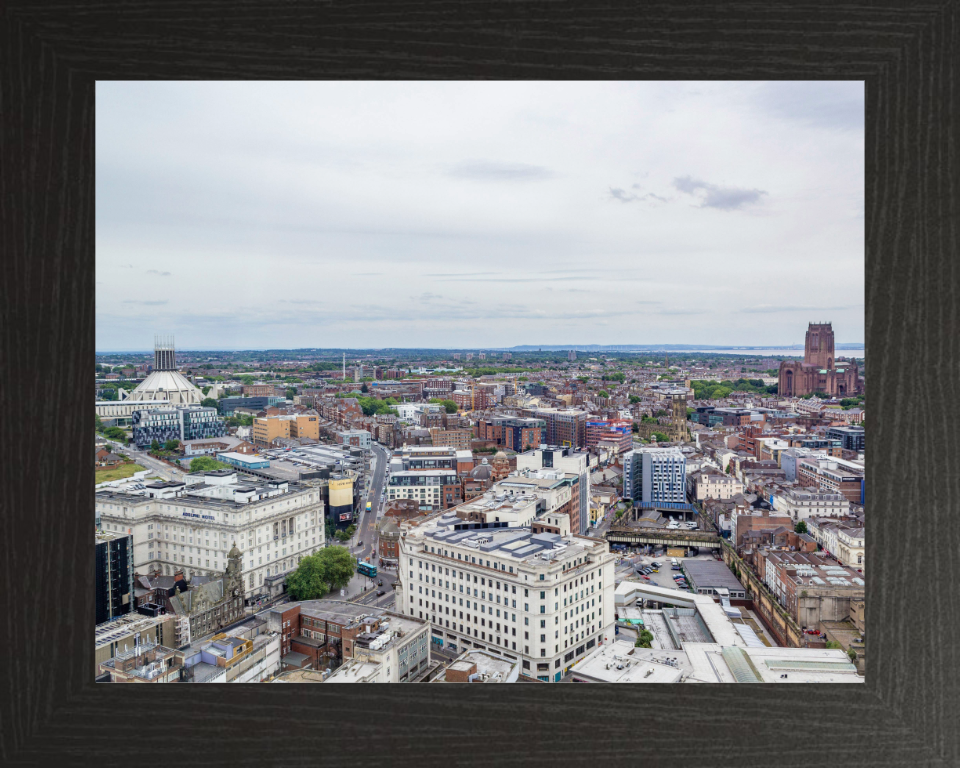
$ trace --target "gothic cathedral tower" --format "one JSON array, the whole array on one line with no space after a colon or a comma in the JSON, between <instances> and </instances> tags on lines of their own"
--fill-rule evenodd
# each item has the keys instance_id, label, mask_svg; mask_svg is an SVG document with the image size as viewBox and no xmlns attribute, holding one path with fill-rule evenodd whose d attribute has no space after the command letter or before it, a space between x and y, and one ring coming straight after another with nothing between
<instances>
[{"instance_id":1,"label":"gothic cathedral tower","mask_svg":"<svg viewBox=\"0 0 960 768\"><path fill-rule=\"evenodd\" d=\"M834 335L831 323L810 324L806 333L804 363L819 369L833 370L835 356L834 349Z\"/></svg>"}]
</instances>

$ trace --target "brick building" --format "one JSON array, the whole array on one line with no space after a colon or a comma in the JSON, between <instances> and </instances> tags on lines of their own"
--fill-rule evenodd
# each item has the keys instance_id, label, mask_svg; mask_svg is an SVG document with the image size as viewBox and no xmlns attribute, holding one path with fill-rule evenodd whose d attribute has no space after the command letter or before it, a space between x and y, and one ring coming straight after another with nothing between
<instances>
[{"instance_id":1,"label":"brick building","mask_svg":"<svg viewBox=\"0 0 960 768\"><path fill-rule=\"evenodd\" d=\"M274 385L262 384L256 384L252 385L242 385L241 392L243 396L256 397L282 397L284 393L278 391Z\"/></svg>"},{"instance_id":2,"label":"brick building","mask_svg":"<svg viewBox=\"0 0 960 768\"><path fill-rule=\"evenodd\" d=\"M543 419L535 418L501 417L494 416L481 418L477 423L477 438L494 443L499 447L504 447L517 452L522 452L527 449L539 447L544 441L546 423Z\"/></svg>"},{"instance_id":3,"label":"brick building","mask_svg":"<svg viewBox=\"0 0 960 768\"><path fill-rule=\"evenodd\" d=\"M384 516L378 524L379 535L378 542L378 553L381 566L385 564L395 564L399 556L399 548L400 530L396 517L390 517Z\"/></svg>"}]
</instances>

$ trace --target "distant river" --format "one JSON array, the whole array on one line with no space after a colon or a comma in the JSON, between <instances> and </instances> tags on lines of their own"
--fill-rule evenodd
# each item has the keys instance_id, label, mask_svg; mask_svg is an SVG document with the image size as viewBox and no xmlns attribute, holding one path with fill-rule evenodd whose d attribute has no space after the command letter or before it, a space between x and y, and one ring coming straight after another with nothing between
<instances>
[{"instance_id":1,"label":"distant river","mask_svg":"<svg viewBox=\"0 0 960 768\"><path fill-rule=\"evenodd\" d=\"M682 350L683 353L697 352L714 354L733 355L740 357L759 356L771 356L794 357L802 358L804 353L802 349L754 348L756 349L712 350L708 349L694 350ZM835 354L839 357L865 358L865 349L837 349Z\"/></svg>"}]
</instances>

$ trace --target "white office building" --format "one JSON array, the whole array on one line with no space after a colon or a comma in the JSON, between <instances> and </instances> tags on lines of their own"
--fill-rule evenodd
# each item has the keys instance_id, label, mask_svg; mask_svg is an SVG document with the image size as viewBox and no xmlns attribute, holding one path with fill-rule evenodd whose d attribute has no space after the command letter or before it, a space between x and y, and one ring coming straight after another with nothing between
<instances>
[{"instance_id":1,"label":"white office building","mask_svg":"<svg viewBox=\"0 0 960 768\"><path fill-rule=\"evenodd\" d=\"M281 591L285 574L296 568L299 560L325 546L324 508L320 488L295 482L255 480L236 471L217 471L187 476L184 482L165 481L146 484L145 489L134 491L103 490L95 493L96 516L104 530L128 533L133 536L133 564L136 571L142 574L158 571L168 576L181 569L188 580L193 575L217 575L226 568L228 553L234 544L242 551L242 573L247 601Z\"/></svg>"},{"instance_id":2,"label":"white office building","mask_svg":"<svg viewBox=\"0 0 960 768\"><path fill-rule=\"evenodd\" d=\"M452 510L414 525L406 523L402 526L397 602L401 612L430 622L431 644L452 650L481 649L511 661L520 661L522 674L544 681L559 681L566 670L599 645L614 640L614 558L605 542L570 534L567 514L544 515L525 527L478 527L491 524L471 521Z\"/></svg>"},{"instance_id":3,"label":"white office building","mask_svg":"<svg viewBox=\"0 0 960 768\"><path fill-rule=\"evenodd\" d=\"M789 488L772 497L774 509L781 514L788 515L795 521L804 520L815 517L842 517L850 514L851 504L843 494L804 488Z\"/></svg>"}]
</instances>

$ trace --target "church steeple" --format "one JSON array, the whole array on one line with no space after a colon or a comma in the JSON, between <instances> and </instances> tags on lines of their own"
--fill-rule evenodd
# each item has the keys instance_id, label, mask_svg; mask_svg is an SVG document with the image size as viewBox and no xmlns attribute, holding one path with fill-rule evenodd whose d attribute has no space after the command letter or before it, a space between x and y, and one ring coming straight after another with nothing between
<instances>
[{"instance_id":1,"label":"church steeple","mask_svg":"<svg viewBox=\"0 0 960 768\"><path fill-rule=\"evenodd\" d=\"M228 554L228 563L223 577L224 583L224 593L230 595L237 596L243 594L242 561L242 554L234 541L231 549Z\"/></svg>"}]
</instances>

